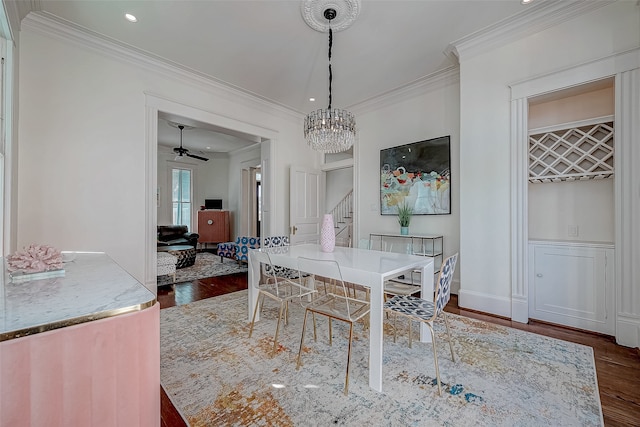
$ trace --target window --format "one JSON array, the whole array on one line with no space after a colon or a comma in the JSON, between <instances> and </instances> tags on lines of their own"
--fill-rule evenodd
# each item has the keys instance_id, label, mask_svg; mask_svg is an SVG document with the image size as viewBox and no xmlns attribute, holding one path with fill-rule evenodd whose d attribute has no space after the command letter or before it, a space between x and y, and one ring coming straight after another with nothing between
<instances>
[{"instance_id":1,"label":"window","mask_svg":"<svg viewBox=\"0 0 640 427\"><path fill-rule=\"evenodd\" d=\"M192 194L192 171L187 169L172 168L172 198L173 224L180 225L186 225L190 231L191 230Z\"/></svg>"}]
</instances>

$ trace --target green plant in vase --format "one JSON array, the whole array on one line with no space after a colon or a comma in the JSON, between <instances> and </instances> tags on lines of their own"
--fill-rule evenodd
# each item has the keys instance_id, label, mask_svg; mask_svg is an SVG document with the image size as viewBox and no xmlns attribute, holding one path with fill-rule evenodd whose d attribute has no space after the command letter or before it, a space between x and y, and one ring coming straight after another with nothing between
<instances>
[{"instance_id":1,"label":"green plant in vase","mask_svg":"<svg viewBox=\"0 0 640 427\"><path fill-rule=\"evenodd\" d=\"M400 225L401 229L401 235L408 235L408 229L411 219L413 212L413 208L405 202L401 205L398 205L397 209L398 217L398 221Z\"/></svg>"}]
</instances>

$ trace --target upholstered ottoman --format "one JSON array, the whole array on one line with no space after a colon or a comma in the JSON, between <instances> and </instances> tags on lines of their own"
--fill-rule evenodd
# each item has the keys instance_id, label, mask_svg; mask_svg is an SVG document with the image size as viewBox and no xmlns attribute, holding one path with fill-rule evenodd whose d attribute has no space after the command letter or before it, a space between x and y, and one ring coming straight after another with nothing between
<instances>
[{"instance_id":1,"label":"upholstered ottoman","mask_svg":"<svg viewBox=\"0 0 640 427\"><path fill-rule=\"evenodd\" d=\"M186 245L171 245L173 246L159 247L157 248L158 253L162 252L166 252L176 257L177 259L176 268L179 269L191 266L195 264L196 256L196 251L195 247Z\"/></svg>"},{"instance_id":2,"label":"upholstered ottoman","mask_svg":"<svg viewBox=\"0 0 640 427\"><path fill-rule=\"evenodd\" d=\"M164 252L157 252L157 276L172 275L173 277L173 282L175 282L176 276L176 271L177 257L168 253Z\"/></svg>"}]
</instances>

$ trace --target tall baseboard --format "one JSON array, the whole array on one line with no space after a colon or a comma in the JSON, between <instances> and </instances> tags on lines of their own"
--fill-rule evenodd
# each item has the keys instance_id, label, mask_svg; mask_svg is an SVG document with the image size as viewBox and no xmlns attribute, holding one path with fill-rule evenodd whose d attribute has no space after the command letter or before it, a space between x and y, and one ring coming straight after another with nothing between
<instances>
[{"instance_id":1,"label":"tall baseboard","mask_svg":"<svg viewBox=\"0 0 640 427\"><path fill-rule=\"evenodd\" d=\"M640 319L636 316L631 316L620 314L618 314L616 324L616 343L623 346L640 348Z\"/></svg>"},{"instance_id":2,"label":"tall baseboard","mask_svg":"<svg viewBox=\"0 0 640 427\"><path fill-rule=\"evenodd\" d=\"M484 293L460 289L458 292L458 303L460 307L488 313L504 317L511 318L511 298L507 297L501 297Z\"/></svg>"}]
</instances>

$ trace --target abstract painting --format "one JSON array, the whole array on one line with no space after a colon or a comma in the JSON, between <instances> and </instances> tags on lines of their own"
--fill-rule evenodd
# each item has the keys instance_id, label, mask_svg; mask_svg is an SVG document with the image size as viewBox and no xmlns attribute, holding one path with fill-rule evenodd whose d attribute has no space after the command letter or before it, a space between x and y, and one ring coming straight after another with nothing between
<instances>
[{"instance_id":1,"label":"abstract painting","mask_svg":"<svg viewBox=\"0 0 640 427\"><path fill-rule=\"evenodd\" d=\"M405 203L412 207L414 215L451 214L450 174L450 135L380 150L380 176L381 180L380 195L381 215L396 215L398 206Z\"/></svg>"}]
</instances>

